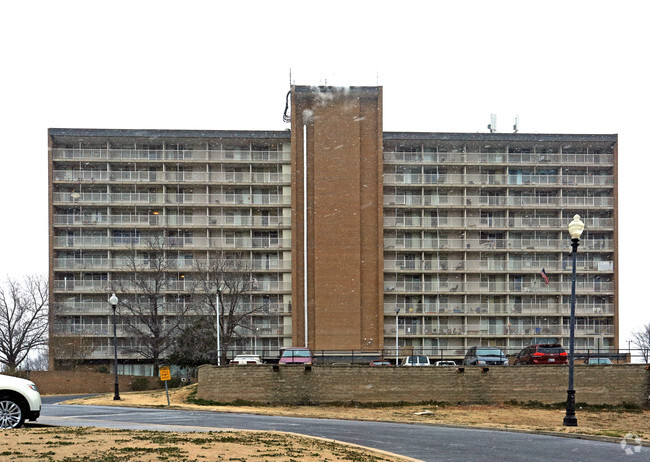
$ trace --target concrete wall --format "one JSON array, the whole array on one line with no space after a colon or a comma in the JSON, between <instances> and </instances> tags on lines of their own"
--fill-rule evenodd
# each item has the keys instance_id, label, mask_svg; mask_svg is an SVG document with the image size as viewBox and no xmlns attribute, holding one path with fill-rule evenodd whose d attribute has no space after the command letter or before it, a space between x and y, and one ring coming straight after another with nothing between
<instances>
[{"instance_id":1,"label":"concrete wall","mask_svg":"<svg viewBox=\"0 0 650 462\"><path fill-rule=\"evenodd\" d=\"M28 376L22 373L21 377L27 378L35 383L42 395L59 394L78 394L101 393L110 393L114 392L114 374L84 371L30 371ZM118 379L120 392L132 391L131 384L135 379L141 379L141 376L133 376L119 375ZM150 388L158 388L159 382L158 377L144 377L150 381Z\"/></svg>"},{"instance_id":2,"label":"concrete wall","mask_svg":"<svg viewBox=\"0 0 650 462\"><path fill-rule=\"evenodd\" d=\"M199 369L197 398L222 402L231 402L239 399L270 404L312 404L347 401L370 402L413 402L434 401L465 404L476 403L492 404L514 400L523 402L534 401L545 403L555 403L567 401L568 368L563 366L492 367L485 373L480 366L466 367L461 374L455 367L421 367L405 368L358 366L334 367L313 365L311 369L295 365L280 366L262 365L261 366L229 367L203 366ZM643 407L649 407L650 387L650 374L645 365L617 365L613 366L575 366L576 401L580 403L607 404L634 403Z\"/></svg>"}]
</instances>

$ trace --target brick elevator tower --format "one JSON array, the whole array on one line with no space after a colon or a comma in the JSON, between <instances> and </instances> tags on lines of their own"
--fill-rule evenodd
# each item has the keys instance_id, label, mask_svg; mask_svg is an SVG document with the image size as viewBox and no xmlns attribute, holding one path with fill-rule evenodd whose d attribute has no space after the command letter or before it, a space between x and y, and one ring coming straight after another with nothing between
<instances>
[{"instance_id":1,"label":"brick elevator tower","mask_svg":"<svg viewBox=\"0 0 650 462\"><path fill-rule=\"evenodd\" d=\"M376 350L383 347L383 162L382 87L323 87L293 86L291 94L292 202L292 260L293 346L309 346L315 350L358 349Z\"/></svg>"}]
</instances>

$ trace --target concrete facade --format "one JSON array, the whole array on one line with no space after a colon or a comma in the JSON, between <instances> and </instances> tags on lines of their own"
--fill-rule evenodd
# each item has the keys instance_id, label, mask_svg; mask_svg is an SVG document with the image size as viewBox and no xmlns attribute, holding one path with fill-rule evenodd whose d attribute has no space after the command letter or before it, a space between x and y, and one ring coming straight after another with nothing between
<instances>
[{"instance_id":1,"label":"concrete facade","mask_svg":"<svg viewBox=\"0 0 650 462\"><path fill-rule=\"evenodd\" d=\"M568 347L571 270L567 225L577 212L586 224L578 255L576 348L605 354L619 348L618 329L617 135L570 134L383 132L383 87L291 87L291 130L277 131L50 129L48 134L51 336L63 345L81 345L74 353L90 362L110 365L113 352L111 309L107 302L112 288L129 277L125 259L135 250L140 273L153 274L146 243L155 237L169 244L170 267L160 303L171 313L191 302L190 285L198 266L222 257L244 260L250 268L250 288L241 306L252 314L228 356L253 351L272 361L282 347L306 345L315 350L364 350L390 359L412 353L459 360L474 345L498 346L511 354L530 344L559 342ZM134 342L122 323L117 326L121 373L148 373L151 364L126 349ZM539 274L544 268L549 284Z\"/></svg>"}]
</instances>

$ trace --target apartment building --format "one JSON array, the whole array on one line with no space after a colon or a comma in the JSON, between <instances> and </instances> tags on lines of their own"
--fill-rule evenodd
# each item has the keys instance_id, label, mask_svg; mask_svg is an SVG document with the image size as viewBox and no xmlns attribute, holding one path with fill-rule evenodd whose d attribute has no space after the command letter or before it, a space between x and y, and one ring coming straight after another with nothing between
<instances>
[{"instance_id":1,"label":"apartment building","mask_svg":"<svg viewBox=\"0 0 650 462\"><path fill-rule=\"evenodd\" d=\"M164 239L169 283L160 296L168 306L191 303L190 285L202 263L229 256L246 262L251 282L240 304L252 314L231 354L251 350L272 358L282 346L308 346L316 350L385 350L386 355L419 350L431 356L461 356L470 345L494 345L513 350L531 343L558 341L567 345L571 273L570 242L566 229L574 214L580 214L586 225L578 256L576 348L618 348L616 197L617 136L501 133L422 133L382 131L382 87L345 88L292 86L290 131L238 131L49 129L51 337L64 357L62 345L84 343L86 349L68 353L99 364L109 362L113 354L112 310L107 300L116 282L130 278L129 254L146 266L148 242ZM118 318L118 351L122 372L148 373L150 365L128 348L133 340Z\"/></svg>"}]
</instances>

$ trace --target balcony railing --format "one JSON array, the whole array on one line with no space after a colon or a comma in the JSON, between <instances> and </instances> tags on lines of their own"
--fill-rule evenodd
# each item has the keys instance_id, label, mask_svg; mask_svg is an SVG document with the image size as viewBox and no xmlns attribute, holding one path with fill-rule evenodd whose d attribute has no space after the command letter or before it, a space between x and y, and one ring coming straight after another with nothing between
<instances>
[{"instance_id":1,"label":"balcony railing","mask_svg":"<svg viewBox=\"0 0 650 462\"><path fill-rule=\"evenodd\" d=\"M384 281L384 290L385 294L394 293L474 293L480 294L499 293L521 294L570 293L571 287L571 282L552 282L548 284L525 283L485 282L428 281L421 282L389 281ZM614 283L610 281L603 282L593 281L576 281L576 290L580 293L601 293L614 292Z\"/></svg>"},{"instance_id":2,"label":"balcony railing","mask_svg":"<svg viewBox=\"0 0 650 462\"><path fill-rule=\"evenodd\" d=\"M251 151L243 149L239 150L181 150L117 149L53 148L53 160L111 160L120 161L124 160L131 161L135 160L148 161L174 160L220 162L228 163L247 162L256 162L265 163L274 162L287 163L291 161L291 153L287 151Z\"/></svg>"},{"instance_id":3,"label":"balcony railing","mask_svg":"<svg viewBox=\"0 0 650 462\"><path fill-rule=\"evenodd\" d=\"M465 239L461 238L453 239L406 237L384 237L384 250L492 250L501 249L524 250L554 250L563 249L569 246L567 242L558 238L518 239ZM582 248L608 251L613 251L613 240L593 240L587 242Z\"/></svg>"},{"instance_id":4,"label":"balcony railing","mask_svg":"<svg viewBox=\"0 0 650 462\"><path fill-rule=\"evenodd\" d=\"M457 164L470 163L509 164L524 164L535 165L539 164L550 165L614 165L614 154L569 154L547 153L508 153L504 152L498 153L454 152L400 152L384 151L384 159L385 163L426 163Z\"/></svg>"},{"instance_id":5,"label":"balcony railing","mask_svg":"<svg viewBox=\"0 0 650 462\"><path fill-rule=\"evenodd\" d=\"M497 175L465 174L429 174L407 173L383 173L384 185L440 185L438 184L463 186L476 185L502 185L506 184L511 186L522 185L573 185L596 186L613 186L613 176L609 175L540 175L536 174L522 175L509 175L501 174Z\"/></svg>"},{"instance_id":6,"label":"balcony railing","mask_svg":"<svg viewBox=\"0 0 650 462\"><path fill-rule=\"evenodd\" d=\"M63 280L58 279L54 281L54 290L60 292L99 292L108 293L111 289L112 284L107 281L85 280L75 280L71 279ZM250 293L258 292L286 292L291 290L291 282L258 280L250 284ZM185 279L177 281L167 281L161 293L185 292L193 288L194 283ZM115 281L124 289L136 293L140 288L127 281Z\"/></svg>"},{"instance_id":7,"label":"balcony railing","mask_svg":"<svg viewBox=\"0 0 650 462\"><path fill-rule=\"evenodd\" d=\"M163 243L163 247L176 249L181 248L191 249L198 248L239 249L285 249L291 247L291 240L267 237L195 237L170 237ZM150 239L146 237L79 237L57 236L54 240L54 246L58 248L74 247L99 248L130 248L147 249L151 243Z\"/></svg>"},{"instance_id":8,"label":"balcony railing","mask_svg":"<svg viewBox=\"0 0 650 462\"><path fill-rule=\"evenodd\" d=\"M449 194L451 195L384 195L383 205L387 207L394 206L427 206L450 207L461 206L466 207L489 206L516 207L536 207L540 208L559 207L602 207L609 208L613 207L613 197L598 197L580 196L576 197L542 196L464 196Z\"/></svg>"},{"instance_id":9,"label":"balcony railing","mask_svg":"<svg viewBox=\"0 0 650 462\"><path fill-rule=\"evenodd\" d=\"M108 302L96 301L62 301L55 302L53 310L56 315L62 315L71 314L112 315L112 309ZM267 303L261 302L259 303L241 303L237 306L244 312L250 312L253 316L258 317L271 316L291 313L291 305L271 302ZM177 305L174 303L162 303L161 308L161 314L171 314L188 311L188 305Z\"/></svg>"},{"instance_id":10,"label":"balcony railing","mask_svg":"<svg viewBox=\"0 0 650 462\"><path fill-rule=\"evenodd\" d=\"M447 325L416 325L406 326L400 325L398 331L400 337L417 336L516 336L569 336L569 328L558 325L498 326ZM612 336L614 332L613 326L596 326L589 328L577 328L574 334L582 336L597 335ZM395 335L395 326L387 322L384 328L384 335L391 336Z\"/></svg>"},{"instance_id":11,"label":"balcony railing","mask_svg":"<svg viewBox=\"0 0 650 462\"><path fill-rule=\"evenodd\" d=\"M172 171L105 171L93 170L89 171L83 170L54 170L54 182L83 182L96 183L100 182L115 183L151 183L160 182L175 183L179 182L183 183L230 184L289 184L291 180L291 174L267 172L194 172L184 171L180 172Z\"/></svg>"},{"instance_id":12,"label":"balcony railing","mask_svg":"<svg viewBox=\"0 0 650 462\"><path fill-rule=\"evenodd\" d=\"M54 270L86 269L93 270L122 269L126 270L132 267L134 261L123 257L111 258L90 257L86 258L54 258ZM291 270L291 261L269 260L254 259L252 260L243 260L240 267L249 269L252 271L287 271ZM201 267L207 267L208 261L203 259L167 258L166 263L170 269L197 270ZM146 268L150 267L149 260L139 257L134 262L140 268ZM151 265L152 270L157 268Z\"/></svg>"},{"instance_id":13,"label":"balcony railing","mask_svg":"<svg viewBox=\"0 0 650 462\"><path fill-rule=\"evenodd\" d=\"M162 214L122 215L88 214L90 215L54 214L54 225L117 225L140 226L199 226L206 227L210 226L275 227L290 226L290 218L279 216L251 216L229 215L166 215Z\"/></svg>"},{"instance_id":14,"label":"balcony railing","mask_svg":"<svg viewBox=\"0 0 650 462\"><path fill-rule=\"evenodd\" d=\"M175 204L198 205L213 205L218 204L231 205L290 205L291 196L279 194L205 194L183 193L133 193L129 192L97 193L54 192L53 197L54 203L77 204L110 204L108 203L134 205L139 204L156 205Z\"/></svg>"},{"instance_id":15,"label":"balcony railing","mask_svg":"<svg viewBox=\"0 0 650 462\"><path fill-rule=\"evenodd\" d=\"M452 315L469 315L473 316L482 315L492 316L497 315L533 316L538 315L569 315L570 308L568 304L550 302L546 303L531 303L521 302L517 303L513 301L509 303L452 303L412 303L400 302L396 303L384 302L384 315L389 316L395 314L395 309L400 308L400 316L407 315L441 315L445 316ZM586 303L576 303L576 314L584 316L614 315L614 305L608 303L600 304Z\"/></svg>"}]
</instances>

